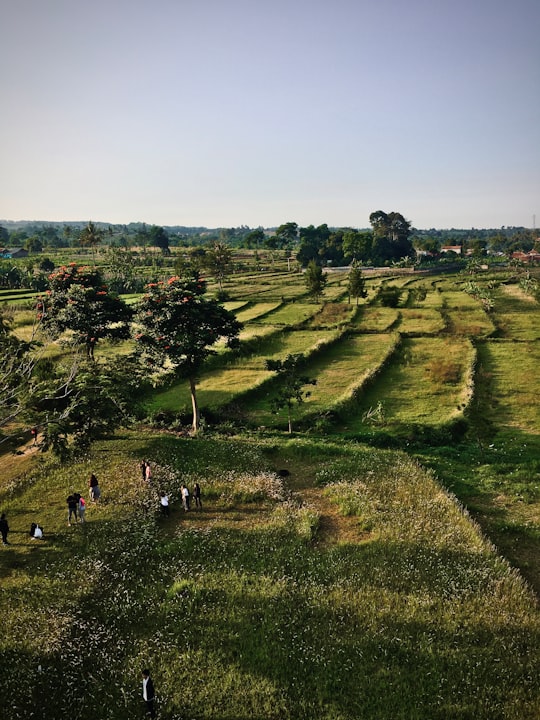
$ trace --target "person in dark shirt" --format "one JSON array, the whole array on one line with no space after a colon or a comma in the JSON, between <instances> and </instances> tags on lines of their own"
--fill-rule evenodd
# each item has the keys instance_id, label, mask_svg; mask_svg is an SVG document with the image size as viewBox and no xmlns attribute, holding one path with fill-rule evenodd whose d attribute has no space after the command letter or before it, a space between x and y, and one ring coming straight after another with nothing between
<instances>
[{"instance_id":1,"label":"person in dark shirt","mask_svg":"<svg viewBox=\"0 0 540 720\"><path fill-rule=\"evenodd\" d=\"M146 713L150 718L155 718L155 696L153 683L148 669L143 669L142 674L143 679L142 686L142 691L143 697L146 707Z\"/></svg>"},{"instance_id":2,"label":"person in dark shirt","mask_svg":"<svg viewBox=\"0 0 540 720\"><path fill-rule=\"evenodd\" d=\"M8 545L9 543L7 539L8 534L9 530L9 525L4 512L0 517L0 532L2 537L2 541L4 545Z\"/></svg>"}]
</instances>

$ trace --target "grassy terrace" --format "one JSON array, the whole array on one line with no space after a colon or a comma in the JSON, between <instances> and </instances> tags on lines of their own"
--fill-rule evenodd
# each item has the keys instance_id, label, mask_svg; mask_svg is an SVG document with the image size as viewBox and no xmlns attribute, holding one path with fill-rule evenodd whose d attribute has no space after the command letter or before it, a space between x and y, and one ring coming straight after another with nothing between
<instances>
[{"instance_id":1,"label":"grassy terrace","mask_svg":"<svg viewBox=\"0 0 540 720\"><path fill-rule=\"evenodd\" d=\"M444 330L445 325L444 320L440 312L433 308L399 308L399 317L400 321L397 327L399 331L405 334L436 334Z\"/></svg>"},{"instance_id":2,"label":"grassy terrace","mask_svg":"<svg viewBox=\"0 0 540 720\"><path fill-rule=\"evenodd\" d=\"M323 413L350 398L352 393L381 362L394 342L394 336L389 334L354 335L342 340L339 344L331 346L309 362L309 367L306 372L317 381L316 385L310 388L310 395L303 404L295 407L293 411L293 420L298 420L308 415ZM276 393L270 389L263 394L245 403L247 417L252 423L269 427L286 425L285 414L276 415L271 412L271 401Z\"/></svg>"},{"instance_id":3,"label":"grassy terrace","mask_svg":"<svg viewBox=\"0 0 540 720\"><path fill-rule=\"evenodd\" d=\"M342 426L342 430L349 432L365 429L363 418L364 413L382 403L385 427L398 429L414 422L427 426L437 426L447 422L460 412L468 398L467 376L475 355L473 347L467 339L424 337L403 340L400 350L392 361L378 377L376 382L366 390L360 399L357 413L349 418Z\"/></svg>"},{"instance_id":4,"label":"grassy terrace","mask_svg":"<svg viewBox=\"0 0 540 720\"><path fill-rule=\"evenodd\" d=\"M323 343L329 340L335 335L335 331L305 331L299 331L274 333L263 341L257 352L249 356L235 359L225 366L202 375L198 390L198 396L201 407L215 409L231 401L241 394L256 387L272 375L265 368L265 360L283 358L288 354L313 352ZM192 406L187 381L181 381L162 391L155 393L149 401L147 406L151 410L164 409L187 413Z\"/></svg>"},{"instance_id":5,"label":"grassy terrace","mask_svg":"<svg viewBox=\"0 0 540 720\"><path fill-rule=\"evenodd\" d=\"M485 336L491 334L495 329L492 321L487 315L476 300L466 293L462 291L452 291L446 290L444 293L446 312L449 322L449 331L456 335L475 336Z\"/></svg>"},{"instance_id":6,"label":"grassy terrace","mask_svg":"<svg viewBox=\"0 0 540 720\"><path fill-rule=\"evenodd\" d=\"M0 493L13 525L12 545L2 552L0 610L2 617L0 690L5 720L30 716L38 697L41 716L61 720L76 716L82 720L103 717L104 699L109 720L120 720L140 714L140 668L152 667L161 717L218 720L357 720L363 718L414 720L455 718L535 720L540 700L538 657L540 618L529 590L432 476L404 454L360 446L296 438L295 442L243 438L184 440L156 435L131 433L101 444L73 466L46 465L23 480L1 477ZM103 503L88 508L86 526L65 526L65 497L73 488L81 487L92 470L102 480ZM203 512L182 513L178 500L180 483L197 479L203 487ZM137 464L143 456L153 462L155 487L141 486ZM170 519L157 515L157 488L167 489L173 501ZM36 516L46 528L46 541L38 546L24 532ZM290 476L284 482L272 471L287 467Z\"/></svg>"},{"instance_id":7,"label":"grassy terrace","mask_svg":"<svg viewBox=\"0 0 540 720\"><path fill-rule=\"evenodd\" d=\"M0 691L2 720L36 717L123 720L140 715L140 669L150 666L157 686L161 720L538 720L540 704L540 503L539 308L504 271L474 279L493 293L494 307L489 314L463 289L470 276L367 278L368 298L347 304L344 277L330 272L325 304L308 303L301 274L269 272L234 277L227 288L233 300L226 305L245 323L238 356L222 347L201 377L198 396L209 425L197 439L138 428L121 431L64 466L28 447L2 456L0 510L9 514L11 544L0 551ZM271 415L268 402L276 387L264 360L299 352L307 354L305 374L318 380L306 402L294 408L292 437L285 434L286 415ZM90 471L100 478L104 501L88 508L86 526L66 525L66 496L74 490L85 491ZM188 383L184 380L149 397L148 410L190 414ZM179 502L180 484L197 482L203 486L203 511L184 513ZM399 308L380 308L376 297L382 282L404 287ZM30 338L34 314L23 304L13 307L13 326L20 337ZM117 357L134 346L129 342L118 345L99 343L97 357ZM144 456L154 465L153 485L141 484L138 464ZM173 499L170 519L158 514L158 493L164 488ZM45 542L31 541L27 530L35 519L45 526ZM58 358L66 350L51 342L43 351ZM427 288L425 299L413 290Z\"/></svg>"}]
</instances>

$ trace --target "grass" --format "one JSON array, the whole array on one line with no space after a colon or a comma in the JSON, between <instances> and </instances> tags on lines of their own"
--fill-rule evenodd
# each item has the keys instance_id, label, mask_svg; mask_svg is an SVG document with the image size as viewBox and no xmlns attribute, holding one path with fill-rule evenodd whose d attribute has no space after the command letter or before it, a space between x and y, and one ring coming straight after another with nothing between
<instances>
[{"instance_id":1,"label":"grass","mask_svg":"<svg viewBox=\"0 0 540 720\"><path fill-rule=\"evenodd\" d=\"M403 454L341 443L302 439L291 441L233 439L180 440L170 437L132 434L96 445L95 451L70 467L46 466L9 490L1 479L2 504L12 519L14 544L5 555L0 603L4 631L0 639L0 689L5 720L29 716L37 702L43 717L72 718L74 706L80 719L134 717L140 712L140 668L150 666L156 686L161 717L329 720L450 718L533 720L540 701L538 663L540 618L533 597L518 575L497 554L451 496L443 492L433 476ZM104 504L88 508L86 527L65 527L65 492L84 483L88 472L95 471L102 483ZM156 486L168 489L173 501L171 519L159 518L154 490L140 483L137 462L144 456L152 461ZM182 513L178 503L179 483L197 478L203 489L203 512ZM46 541L38 547L22 533L37 512L46 529ZM291 476L284 482L272 471L287 467Z\"/></svg>"},{"instance_id":2,"label":"grass","mask_svg":"<svg viewBox=\"0 0 540 720\"><path fill-rule=\"evenodd\" d=\"M354 391L364 380L380 364L395 341L392 334L373 335L352 336L327 349L310 362L308 371L309 377L317 380L317 384L309 388L310 394L301 405L294 405L292 414L295 421L307 416L325 412L349 399ZM271 412L271 402L274 394L270 391L245 403L247 416L253 423L270 427L283 425L285 418L284 413L276 415Z\"/></svg>"},{"instance_id":3,"label":"grass","mask_svg":"<svg viewBox=\"0 0 540 720\"><path fill-rule=\"evenodd\" d=\"M274 303L257 303L251 304L247 307L235 313L238 320L243 323L248 323L268 314L279 307L279 303L272 302Z\"/></svg>"},{"instance_id":4,"label":"grass","mask_svg":"<svg viewBox=\"0 0 540 720\"><path fill-rule=\"evenodd\" d=\"M265 360L283 358L288 354L315 352L320 345L334 336L334 331L301 331L273 333L263 340L258 350L249 356L236 359L226 366L202 374L197 390L198 401L201 409L208 408L214 410L233 401L237 396L255 388L273 375L265 369ZM147 404L149 411L161 409L185 413L191 409L191 398L187 380L176 382L171 386L152 395Z\"/></svg>"},{"instance_id":5,"label":"grass","mask_svg":"<svg viewBox=\"0 0 540 720\"><path fill-rule=\"evenodd\" d=\"M447 422L459 413L468 400L469 389L467 381L469 368L475 356L472 345L467 339L451 338L425 338L403 339L401 351L380 375L375 383L362 395L356 415L352 416L342 425L342 429L353 432L365 429L364 413L381 402L384 413L384 426L394 430L403 429L411 423L427 426L437 426Z\"/></svg>"},{"instance_id":6,"label":"grass","mask_svg":"<svg viewBox=\"0 0 540 720\"><path fill-rule=\"evenodd\" d=\"M186 439L134 432L97 444L92 452L63 468L27 449L23 455L3 454L0 509L9 513L13 544L0 553L2 634L0 640L2 718L126 718L140 713L140 667L152 667L163 718L293 718L325 720L459 718L536 720L540 703L540 624L536 593L540 595L540 418L538 408L538 306L515 285L497 284L507 277L481 276L479 283L495 283L493 312L488 315L462 289L465 276L367 278L368 298L359 305L328 302L344 293L343 278L332 273L324 304L282 301L306 295L302 275L267 273L235 278L232 308L246 324L241 340L250 340L251 354L236 358L225 352L201 378L200 399L208 410L248 398L260 425L279 425L284 419L265 413L265 401L245 393L268 379L263 361L296 352L310 353L306 373L319 381L296 418L325 417L334 407L348 408L347 422L321 438L256 432L242 437ZM102 504L88 508L86 528L66 525L65 497L74 489L84 490L90 471L98 473L104 493ZM409 427L428 431L464 414L469 428L465 437L427 443L409 436ZM409 334L362 395L359 408L345 401L380 364L392 342L388 327ZM178 501L180 482L203 484L204 512L182 514ZM190 407L187 382L156 394L154 409ZM402 302L398 310L371 305L382 282L404 285ZM369 447L342 438L345 424L355 437L370 437L374 445L401 442L412 455ZM173 512L169 521L156 515L156 492L162 487L171 492ZM137 462L149 457L156 471L154 488L140 485ZM30 312L23 307L12 311L18 334L31 332ZM45 525L45 543L36 543L25 534L34 519ZM113 358L129 347L101 344L98 353ZM361 414L381 401L382 414L366 425ZM430 288L422 302L411 291L418 285ZM456 494L468 507L467 513L443 487ZM281 468L291 473L284 481L274 473ZM63 352L53 344L45 352Z\"/></svg>"},{"instance_id":7,"label":"grass","mask_svg":"<svg viewBox=\"0 0 540 720\"><path fill-rule=\"evenodd\" d=\"M444 321L439 311L432 308L400 308L399 312L400 322L398 327L400 332L407 334L427 334L434 335L444 330Z\"/></svg>"},{"instance_id":8,"label":"grass","mask_svg":"<svg viewBox=\"0 0 540 720\"><path fill-rule=\"evenodd\" d=\"M536 303L532 297L525 294L518 286L510 285L501 285L499 289L496 301L496 311L498 335L504 338L510 338L514 340L532 342L540 340L540 313L535 307Z\"/></svg>"},{"instance_id":9,"label":"grass","mask_svg":"<svg viewBox=\"0 0 540 720\"><path fill-rule=\"evenodd\" d=\"M486 336L494 332L495 328L492 321L487 315L476 300L464 292L457 290L444 290L444 296L445 306L449 324L449 329L452 334L464 336Z\"/></svg>"},{"instance_id":10,"label":"grass","mask_svg":"<svg viewBox=\"0 0 540 720\"><path fill-rule=\"evenodd\" d=\"M399 320L399 314L398 309L382 307L370 306L368 307L362 307L360 311L355 317L352 324L362 332L386 332Z\"/></svg>"},{"instance_id":11,"label":"grass","mask_svg":"<svg viewBox=\"0 0 540 720\"><path fill-rule=\"evenodd\" d=\"M312 317L321 310L321 305L316 304L298 303L288 303L279 307L274 311L270 312L264 316L263 322L268 322L272 324L285 326L292 325L297 325Z\"/></svg>"},{"instance_id":12,"label":"grass","mask_svg":"<svg viewBox=\"0 0 540 720\"><path fill-rule=\"evenodd\" d=\"M482 363L482 371L490 376L490 403L486 411L487 419L496 424L501 429L521 431L540 435L540 408L537 390L534 382L530 383L528 379L534 377L538 370L540 359L540 346L536 343L492 342L483 344ZM516 368L519 368L519 381L516 377Z\"/></svg>"}]
</instances>

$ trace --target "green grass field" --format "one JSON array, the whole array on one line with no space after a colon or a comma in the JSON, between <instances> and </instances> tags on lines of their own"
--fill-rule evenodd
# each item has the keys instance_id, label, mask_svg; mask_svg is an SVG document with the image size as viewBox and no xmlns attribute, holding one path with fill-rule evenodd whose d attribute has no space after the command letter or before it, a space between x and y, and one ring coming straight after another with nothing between
<instances>
[{"instance_id":1,"label":"green grass field","mask_svg":"<svg viewBox=\"0 0 540 720\"><path fill-rule=\"evenodd\" d=\"M364 414L380 402L383 410L385 427L398 430L412 423L428 426L436 426L446 423L459 413L468 396L467 375L475 354L469 340L454 338L427 338L404 339L399 356L381 374L376 381L361 397L357 413L342 424L341 428L348 432L365 429Z\"/></svg>"},{"instance_id":2,"label":"green grass field","mask_svg":"<svg viewBox=\"0 0 540 720\"><path fill-rule=\"evenodd\" d=\"M150 666L156 687L160 718L325 720L454 718L534 720L540 701L538 657L540 618L530 591L431 475L404 455L355 445L314 441L184 440L151 435L129 435L97 445L91 454L64 468L49 465L7 486L2 478L2 501L13 526L12 545L2 550L0 685L5 720L30 716L37 706L41 717L86 719L105 716L117 720L141 715L140 669ZM83 490L90 471L99 475L103 501L88 508L85 526L66 526L65 496L75 488ZM197 479L203 488L203 511L182 512L178 499L180 483ZM170 519L158 516L157 490L166 489L173 500ZM143 456L154 465L153 487L143 486L137 466ZM45 526L45 541L31 541L25 531L34 518ZM285 466L291 474L284 482L274 471Z\"/></svg>"},{"instance_id":3,"label":"green grass field","mask_svg":"<svg viewBox=\"0 0 540 720\"><path fill-rule=\"evenodd\" d=\"M231 308L245 324L238 353L221 346L200 378L197 397L211 419L197 439L137 427L119 432L63 466L28 447L1 455L0 510L9 516L11 545L1 547L0 718L7 720L34 717L49 720L108 718L114 720L141 716L140 669L152 668L162 720L449 720L538 720L540 704L540 504L539 307L503 269L474 279L493 293L494 309L488 313L464 289L470 275L368 277L366 300L346 303L346 275L331 272L324 303L307 302L302 274L268 271L234 276L227 284ZM277 388L264 363L293 353L305 354L305 374L318 380L305 402L293 409L293 436L286 434L286 416L270 414L270 398ZM98 473L104 501L88 508L86 526L67 526L65 498L73 490L85 491L90 472ZM189 417L191 405L187 380L157 390L145 400L149 415L165 410ZM203 486L203 511L184 513L178 500L181 483ZM17 336L29 340L34 320L30 309L22 304L9 309ZM379 307L376 298L382 283L404 287L399 308ZM96 358L120 358L135 346L99 343ZM167 520L158 513L158 492L163 489L172 495L172 515ZM151 487L141 482L138 462L149 458L155 473ZM32 520L45 526L45 542L33 541L27 534ZM45 343L44 355L61 358L67 351L58 344ZM425 299L413 290L427 288Z\"/></svg>"},{"instance_id":4,"label":"green grass field","mask_svg":"<svg viewBox=\"0 0 540 720\"><path fill-rule=\"evenodd\" d=\"M395 336L390 334L367 334L352 336L331 347L309 363L309 376L317 381L316 385L309 388L310 394L302 404L293 408L293 420L297 421L307 415L312 415L333 409L351 397L354 390L361 385L365 378L378 367L395 342ZM282 426L286 423L286 413L273 414L271 410L271 402L276 393L274 388L263 395L255 398L245 404L247 416L252 423L269 427Z\"/></svg>"}]
</instances>

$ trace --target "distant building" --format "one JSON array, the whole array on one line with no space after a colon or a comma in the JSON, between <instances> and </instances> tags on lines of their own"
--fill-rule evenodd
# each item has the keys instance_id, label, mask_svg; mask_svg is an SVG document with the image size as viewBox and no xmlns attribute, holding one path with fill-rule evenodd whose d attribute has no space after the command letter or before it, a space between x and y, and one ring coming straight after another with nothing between
<instances>
[{"instance_id":1,"label":"distant building","mask_svg":"<svg viewBox=\"0 0 540 720\"><path fill-rule=\"evenodd\" d=\"M450 245L448 246L442 246L440 250L441 254L442 253L454 252L456 254L461 255L462 253L462 246L460 245Z\"/></svg>"},{"instance_id":2,"label":"distant building","mask_svg":"<svg viewBox=\"0 0 540 720\"><path fill-rule=\"evenodd\" d=\"M512 253L511 257L522 262L527 263L536 263L540 262L540 251L532 250L528 253L521 251L517 251Z\"/></svg>"},{"instance_id":3,"label":"distant building","mask_svg":"<svg viewBox=\"0 0 540 720\"><path fill-rule=\"evenodd\" d=\"M22 248L5 248L0 250L0 257L6 259L12 259L23 258L28 257L28 251Z\"/></svg>"}]
</instances>

